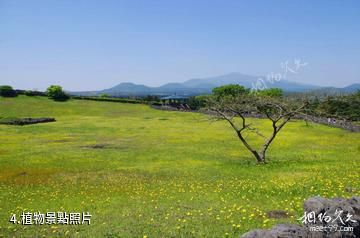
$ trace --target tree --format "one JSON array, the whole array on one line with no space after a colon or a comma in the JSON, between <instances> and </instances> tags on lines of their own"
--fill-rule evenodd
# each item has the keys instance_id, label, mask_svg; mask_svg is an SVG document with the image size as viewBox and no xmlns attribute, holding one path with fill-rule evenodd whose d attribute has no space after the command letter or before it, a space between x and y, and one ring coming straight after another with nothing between
<instances>
[{"instance_id":1,"label":"tree","mask_svg":"<svg viewBox=\"0 0 360 238\"><path fill-rule=\"evenodd\" d=\"M228 122L235 131L242 144L251 152L256 159L258 163L266 163L266 153L269 147L279 132L283 129L287 122L296 115L304 112L307 106L307 102L293 102L287 101L281 98L264 96L260 96L253 94L244 94L234 97L227 97L218 99L214 97L206 103L208 109L216 119L224 120ZM260 132L258 128L254 127L251 123L247 123L246 117L252 114L260 115L271 121L272 129L270 136L265 136ZM251 132L258 136L262 137L264 141L262 145L259 149L255 149L253 145L250 144L247 138L244 134L246 132Z\"/></svg>"},{"instance_id":2,"label":"tree","mask_svg":"<svg viewBox=\"0 0 360 238\"><path fill-rule=\"evenodd\" d=\"M234 84L228 84L230 85L226 85L218 87L213 88L212 92L215 97L219 99L219 98L230 97L228 96L235 97L244 94L250 93L249 92L249 90L244 87L240 85Z\"/></svg>"},{"instance_id":3,"label":"tree","mask_svg":"<svg viewBox=\"0 0 360 238\"><path fill-rule=\"evenodd\" d=\"M4 86L0 86L0 96L7 97L16 97L17 95L16 91L10 86L6 85L2 85Z\"/></svg>"},{"instance_id":4,"label":"tree","mask_svg":"<svg viewBox=\"0 0 360 238\"><path fill-rule=\"evenodd\" d=\"M51 85L51 86L47 88L46 93L47 96L52 99L56 101L65 101L69 99L69 97L63 90L61 86L55 85Z\"/></svg>"},{"instance_id":5,"label":"tree","mask_svg":"<svg viewBox=\"0 0 360 238\"><path fill-rule=\"evenodd\" d=\"M354 93L354 94L339 96L329 96L317 104L313 106L313 114L325 117L337 118L338 119L350 121L360 121L360 93Z\"/></svg>"},{"instance_id":6,"label":"tree","mask_svg":"<svg viewBox=\"0 0 360 238\"><path fill-rule=\"evenodd\" d=\"M258 96L262 96L277 97L282 97L283 95L283 90L279 88L269 88L271 89L267 89L256 91L256 93Z\"/></svg>"},{"instance_id":7,"label":"tree","mask_svg":"<svg viewBox=\"0 0 360 238\"><path fill-rule=\"evenodd\" d=\"M195 96L189 97L188 101L187 103L192 110L198 110L204 107L205 107L206 101L209 96L210 95L198 95L200 96Z\"/></svg>"}]
</instances>

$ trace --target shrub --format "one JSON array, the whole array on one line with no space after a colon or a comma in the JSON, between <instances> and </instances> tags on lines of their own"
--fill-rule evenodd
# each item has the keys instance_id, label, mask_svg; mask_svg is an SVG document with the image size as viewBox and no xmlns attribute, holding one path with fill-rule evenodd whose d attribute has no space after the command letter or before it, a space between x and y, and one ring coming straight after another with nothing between
<instances>
[{"instance_id":1,"label":"shrub","mask_svg":"<svg viewBox=\"0 0 360 238\"><path fill-rule=\"evenodd\" d=\"M0 86L0 96L7 97L16 97L17 95L16 91L10 86L6 85L2 85L4 86Z\"/></svg>"}]
</instances>

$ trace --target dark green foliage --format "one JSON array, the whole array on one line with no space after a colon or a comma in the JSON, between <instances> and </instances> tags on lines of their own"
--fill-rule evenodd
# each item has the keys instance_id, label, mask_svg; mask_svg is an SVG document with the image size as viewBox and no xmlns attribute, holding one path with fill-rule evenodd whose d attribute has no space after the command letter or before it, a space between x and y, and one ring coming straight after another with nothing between
<instances>
[{"instance_id":1,"label":"dark green foliage","mask_svg":"<svg viewBox=\"0 0 360 238\"><path fill-rule=\"evenodd\" d=\"M69 97L63 90L61 86L55 85L51 85L51 86L47 88L46 95L50 98L56 101L65 101L69 99Z\"/></svg>"},{"instance_id":2,"label":"dark green foliage","mask_svg":"<svg viewBox=\"0 0 360 238\"><path fill-rule=\"evenodd\" d=\"M314 113L327 117L332 117L336 118L349 120L354 121L360 121L360 93L356 93L356 94L344 96L334 97L328 97L320 103L315 102L313 103Z\"/></svg>"},{"instance_id":3,"label":"dark green foliage","mask_svg":"<svg viewBox=\"0 0 360 238\"><path fill-rule=\"evenodd\" d=\"M157 96L153 95L148 95L143 98L141 99L147 102L159 102L160 100L161 99Z\"/></svg>"},{"instance_id":4,"label":"dark green foliage","mask_svg":"<svg viewBox=\"0 0 360 238\"><path fill-rule=\"evenodd\" d=\"M4 86L0 86L0 96L7 97L16 97L17 95L16 91L10 86L6 85L2 85Z\"/></svg>"},{"instance_id":5,"label":"dark green foliage","mask_svg":"<svg viewBox=\"0 0 360 238\"><path fill-rule=\"evenodd\" d=\"M32 90L15 90L18 96L19 95L34 96L47 96L45 92L36 91Z\"/></svg>"},{"instance_id":6,"label":"dark green foliage","mask_svg":"<svg viewBox=\"0 0 360 238\"><path fill-rule=\"evenodd\" d=\"M161 106L164 105L160 102L150 102L150 105L157 106Z\"/></svg>"},{"instance_id":7,"label":"dark green foliage","mask_svg":"<svg viewBox=\"0 0 360 238\"><path fill-rule=\"evenodd\" d=\"M207 99L212 96L208 95L199 95L201 96L197 96L189 97L189 98L187 103L192 110L198 110L203 107L205 107Z\"/></svg>"}]
</instances>

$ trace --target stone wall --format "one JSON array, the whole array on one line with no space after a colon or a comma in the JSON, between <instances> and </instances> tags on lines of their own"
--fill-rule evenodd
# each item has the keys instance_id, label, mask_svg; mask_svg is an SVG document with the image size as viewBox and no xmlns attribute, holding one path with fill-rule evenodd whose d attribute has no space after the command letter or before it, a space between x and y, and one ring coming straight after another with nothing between
<instances>
[{"instance_id":1,"label":"stone wall","mask_svg":"<svg viewBox=\"0 0 360 238\"><path fill-rule=\"evenodd\" d=\"M328 199L320 197L312 197L304 202L304 217L302 218L303 224L301 225L287 224L279 224L270 229L259 229L248 232L242 235L241 238L360 238L360 197L353 197L350 199L336 198L332 199Z\"/></svg>"}]
</instances>

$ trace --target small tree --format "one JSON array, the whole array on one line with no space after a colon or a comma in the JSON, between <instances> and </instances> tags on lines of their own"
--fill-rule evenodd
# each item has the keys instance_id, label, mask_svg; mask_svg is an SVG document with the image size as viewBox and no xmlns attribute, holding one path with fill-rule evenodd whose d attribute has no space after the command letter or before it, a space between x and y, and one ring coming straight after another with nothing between
<instances>
[{"instance_id":1,"label":"small tree","mask_svg":"<svg viewBox=\"0 0 360 238\"><path fill-rule=\"evenodd\" d=\"M47 96L52 99L56 101L65 101L69 99L69 97L63 90L61 86L55 85L51 85L51 86L47 88L46 93Z\"/></svg>"},{"instance_id":2,"label":"small tree","mask_svg":"<svg viewBox=\"0 0 360 238\"><path fill-rule=\"evenodd\" d=\"M6 85L2 85L4 86L0 86L0 96L7 97L16 97L17 95L16 91L10 86Z\"/></svg>"},{"instance_id":3,"label":"small tree","mask_svg":"<svg viewBox=\"0 0 360 238\"><path fill-rule=\"evenodd\" d=\"M255 157L258 163L266 163L266 153L269 147L277 135L284 127L287 122L296 115L303 112L308 104L305 102L292 102L286 101L279 97L259 96L255 94L243 94L235 97L231 96L227 96L219 99L215 97L213 97L207 101L207 108L215 118L227 121L235 131L238 137L243 144ZM254 127L251 123L247 123L246 117L250 115L256 115L264 117L271 121L272 129L270 136L265 136L260 132L258 128ZM262 145L259 149L255 149L253 145L250 145L247 138L244 134L246 131L251 132L263 138L264 141Z\"/></svg>"}]
</instances>

